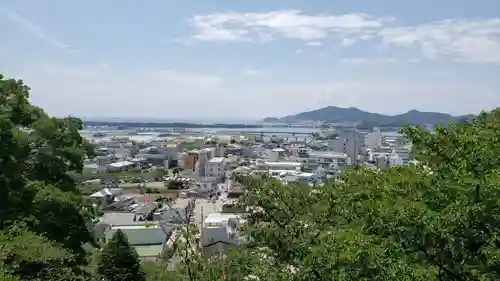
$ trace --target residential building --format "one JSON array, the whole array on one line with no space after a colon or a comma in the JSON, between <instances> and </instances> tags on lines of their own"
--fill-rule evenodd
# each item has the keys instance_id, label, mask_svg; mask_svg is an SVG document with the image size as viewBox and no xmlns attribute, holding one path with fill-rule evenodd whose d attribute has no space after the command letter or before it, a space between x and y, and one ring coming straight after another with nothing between
<instances>
[{"instance_id":1,"label":"residential building","mask_svg":"<svg viewBox=\"0 0 500 281\"><path fill-rule=\"evenodd\" d=\"M301 167L302 167L301 163L295 162L270 162L258 161L250 167L253 168L252 174L257 175L261 175L266 174L272 176L278 176L284 172L295 171L301 171Z\"/></svg>"},{"instance_id":2,"label":"residential building","mask_svg":"<svg viewBox=\"0 0 500 281\"><path fill-rule=\"evenodd\" d=\"M300 182L304 183L315 184L324 182L325 179L326 181L326 172L323 168L319 168L311 172L287 172L283 173L277 177L279 180L286 184L294 182Z\"/></svg>"},{"instance_id":3,"label":"residential building","mask_svg":"<svg viewBox=\"0 0 500 281\"><path fill-rule=\"evenodd\" d=\"M179 166L185 170L195 171L196 165L196 164L198 161L199 157L199 153L196 151L190 151L192 152L188 152L182 156L181 163L179 163Z\"/></svg>"},{"instance_id":4,"label":"residential building","mask_svg":"<svg viewBox=\"0 0 500 281\"><path fill-rule=\"evenodd\" d=\"M204 149L198 151L198 159L195 165L195 170L194 175L198 177L203 177L205 176L206 166L206 162L207 164L209 157L210 159L210 150Z\"/></svg>"},{"instance_id":5,"label":"residential building","mask_svg":"<svg viewBox=\"0 0 500 281\"><path fill-rule=\"evenodd\" d=\"M218 183L220 182L222 176L216 176L218 177L212 176L205 176L207 177L199 178L197 181L198 187L199 185L198 192L198 193L203 194L211 194L215 192L217 192Z\"/></svg>"},{"instance_id":6,"label":"residential building","mask_svg":"<svg viewBox=\"0 0 500 281\"><path fill-rule=\"evenodd\" d=\"M391 167L390 162L389 156L385 155L380 155L376 158L375 163L376 167L382 169Z\"/></svg>"},{"instance_id":7,"label":"residential building","mask_svg":"<svg viewBox=\"0 0 500 281\"><path fill-rule=\"evenodd\" d=\"M206 162L205 169L205 174L207 177L211 177L220 178L224 176L225 176L225 172L227 163L226 158L222 157L214 157L212 158Z\"/></svg>"},{"instance_id":8,"label":"residential building","mask_svg":"<svg viewBox=\"0 0 500 281\"><path fill-rule=\"evenodd\" d=\"M339 152L345 153L351 160L352 165L358 163L359 148L360 150L359 141L359 136L356 130L337 130L338 137L335 139L330 139L326 142L328 142L328 148L334 151Z\"/></svg>"},{"instance_id":9,"label":"residential building","mask_svg":"<svg viewBox=\"0 0 500 281\"><path fill-rule=\"evenodd\" d=\"M375 129L371 132L367 133L364 137L364 145L365 149L376 149L381 147L382 145L382 136L379 129L377 128L373 128Z\"/></svg>"},{"instance_id":10,"label":"residential building","mask_svg":"<svg viewBox=\"0 0 500 281\"><path fill-rule=\"evenodd\" d=\"M298 160L303 166L304 171L313 171L319 168L319 167L325 169L329 173L334 173L344 168L345 166L350 165L350 159L346 153L331 151L314 151L310 149L306 148L299 148L298 156Z\"/></svg>"},{"instance_id":11,"label":"residential building","mask_svg":"<svg viewBox=\"0 0 500 281\"><path fill-rule=\"evenodd\" d=\"M139 151L136 156L137 159L140 159L146 163L156 166L161 166L167 168L168 168L169 164L169 162L172 158L170 157L176 157L177 152L173 153L170 149L164 148L153 147L149 147Z\"/></svg>"},{"instance_id":12,"label":"residential building","mask_svg":"<svg viewBox=\"0 0 500 281\"><path fill-rule=\"evenodd\" d=\"M114 154L118 156L119 155L121 159L122 158L132 157L138 150L139 147L138 144L132 141L127 137L121 137L115 136L110 140L103 142L100 143L99 146L106 149L109 153Z\"/></svg>"},{"instance_id":13,"label":"residential building","mask_svg":"<svg viewBox=\"0 0 500 281\"><path fill-rule=\"evenodd\" d=\"M92 194L90 197L98 201L101 207L105 207L110 204L114 203L116 197L122 194L122 189L120 188L104 188Z\"/></svg>"},{"instance_id":14,"label":"residential building","mask_svg":"<svg viewBox=\"0 0 500 281\"><path fill-rule=\"evenodd\" d=\"M404 163L403 159L398 155L396 154L389 156L389 167L391 167L399 165L403 165ZM411 162L410 160L408 163Z\"/></svg>"},{"instance_id":15,"label":"residential building","mask_svg":"<svg viewBox=\"0 0 500 281\"><path fill-rule=\"evenodd\" d=\"M410 162L410 157L411 145L405 145L407 146L398 147L394 147L392 153L392 155L395 155L401 158L403 164L408 164L409 160Z\"/></svg>"},{"instance_id":16,"label":"residential building","mask_svg":"<svg viewBox=\"0 0 500 281\"><path fill-rule=\"evenodd\" d=\"M223 157L227 156L227 145L224 143L218 143L217 146L209 148L210 152L210 157Z\"/></svg>"},{"instance_id":17,"label":"residential building","mask_svg":"<svg viewBox=\"0 0 500 281\"><path fill-rule=\"evenodd\" d=\"M127 237L129 244L134 247L137 252L140 259L151 260L155 261L160 258L163 251L163 248L168 239L171 235L173 230L173 226L164 224L151 223L149 224L123 225L112 226L105 232L106 241L109 241L117 230L121 230Z\"/></svg>"},{"instance_id":18,"label":"residential building","mask_svg":"<svg viewBox=\"0 0 500 281\"><path fill-rule=\"evenodd\" d=\"M167 223L178 224L184 223L189 216L190 216L194 209L194 200L189 198L183 199L178 198L173 204L164 206L160 209L157 210L153 217L157 220L161 220Z\"/></svg>"},{"instance_id":19,"label":"residential building","mask_svg":"<svg viewBox=\"0 0 500 281\"><path fill-rule=\"evenodd\" d=\"M285 157L285 149L281 148L275 148L273 149L267 149L265 152L265 159L270 162L277 162L281 159L284 159Z\"/></svg>"},{"instance_id":20,"label":"residential building","mask_svg":"<svg viewBox=\"0 0 500 281\"><path fill-rule=\"evenodd\" d=\"M230 247L241 243L241 240L238 234L238 229L240 225L240 220L239 215L230 213L210 213L205 219L202 226L201 235L201 243L203 250L205 256L209 256L218 252L226 253Z\"/></svg>"}]
</instances>

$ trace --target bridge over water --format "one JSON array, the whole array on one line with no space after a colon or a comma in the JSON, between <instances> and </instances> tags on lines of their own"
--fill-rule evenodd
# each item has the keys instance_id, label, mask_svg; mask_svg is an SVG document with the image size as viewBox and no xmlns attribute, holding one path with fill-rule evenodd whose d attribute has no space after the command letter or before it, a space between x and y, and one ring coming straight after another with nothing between
<instances>
[{"instance_id":1,"label":"bridge over water","mask_svg":"<svg viewBox=\"0 0 500 281\"><path fill-rule=\"evenodd\" d=\"M236 131L217 131L217 134L226 134L230 135L231 134L240 133L246 135L274 135L278 135L276 136L282 135L299 136L297 137L313 136L311 135L315 132L305 132L285 131L238 131L234 130Z\"/></svg>"}]
</instances>

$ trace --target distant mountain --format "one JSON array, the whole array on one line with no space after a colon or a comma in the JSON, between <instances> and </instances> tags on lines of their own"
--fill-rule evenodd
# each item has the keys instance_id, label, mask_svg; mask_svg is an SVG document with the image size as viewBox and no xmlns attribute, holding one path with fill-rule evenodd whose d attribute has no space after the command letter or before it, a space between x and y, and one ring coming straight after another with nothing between
<instances>
[{"instance_id":1,"label":"distant mountain","mask_svg":"<svg viewBox=\"0 0 500 281\"><path fill-rule=\"evenodd\" d=\"M349 108L342 108L333 106L330 106L319 109L279 118L273 117L265 118L263 122L277 122L292 123L302 121L322 121L332 123L342 122L359 123L368 127L371 126L402 126L408 124L420 125L435 124L442 124L448 122L454 122L462 120L468 120L472 118L472 115L457 116L453 116L449 114L434 112L424 112L413 110L397 115L386 115L368 112L353 107Z\"/></svg>"}]
</instances>

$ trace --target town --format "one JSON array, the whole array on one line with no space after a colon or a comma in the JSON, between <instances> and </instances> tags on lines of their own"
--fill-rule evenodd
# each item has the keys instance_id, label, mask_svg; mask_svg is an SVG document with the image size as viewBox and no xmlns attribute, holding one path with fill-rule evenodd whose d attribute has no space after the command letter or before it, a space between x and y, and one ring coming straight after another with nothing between
<instances>
[{"instance_id":1,"label":"town","mask_svg":"<svg viewBox=\"0 0 500 281\"><path fill-rule=\"evenodd\" d=\"M238 205L238 200L245 192L245 187L234 179L234 175L250 175L272 177L285 184L296 182L314 186L339 178L345 169L360 166L381 169L414 163L410 158L411 144L395 132L383 133L377 128L362 130L342 127L319 129L307 132L294 128L262 132L241 129L230 131L226 129L212 130L177 128L157 130L153 128L129 129L88 126L81 133L93 146L96 156L87 158L82 174L78 176L81 191L93 200L96 217L94 235L97 243L104 246L117 230L121 230L138 253L140 259L160 263L167 263L172 269L179 260L176 250L180 234L187 225L195 224L195 240L204 257L227 251L232 246L243 242L240 229L244 222L245 206Z\"/></svg>"}]
</instances>

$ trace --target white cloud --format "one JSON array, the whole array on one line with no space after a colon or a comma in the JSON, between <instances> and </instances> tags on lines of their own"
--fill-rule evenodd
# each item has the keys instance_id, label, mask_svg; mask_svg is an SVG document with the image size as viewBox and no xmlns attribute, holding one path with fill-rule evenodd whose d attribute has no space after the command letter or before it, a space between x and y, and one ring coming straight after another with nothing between
<instances>
[{"instance_id":1,"label":"white cloud","mask_svg":"<svg viewBox=\"0 0 500 281\"><path fill-rule=\"evenodd\" d=\"M418 47L426 57L432 59L445 56L449 56L459 61L479 63L500 63L500 18L483 20L479 19L459 20L452 19L406 27L393 27L383 28L380 33L384 43L404 47Z\"/></svg>"},{"instance_id":2,"label":"white cloud","mask_svg":"<svg viewBox=\"0 0 500 281\"><path fill-rule=\"evenodd\" d=\"M344 38L342 41L341 45L344 46L349 46L353 45L356 41L355 39L348 38Z\"/></svg>"},{"instance_id":3,"label":"white cloud","mask_svg":"<svg viewBox=\"0 0 500 281\"><path fill-rule=\"evenodd\" d=\"M4 8L0 7L0 15L5 17L31 35L57 48L66 50L72 53L77 53L80 51L73 49L67 44L63 42L56 39L47 33L42 27L31 21L25 18L19 14Z\"/></svg>"},{"instance_id":4,"label":"white cloud","mask_svg":"<svg viewBox=\"0 0 500 281\"><path fill-rule=\"evenodd\" d=\"M261 37L269 38L282 37L310 41L315 41L326 38L331 34L336 34L339 36L345 36L355 34L368 34L381 27L383 23L383 19L375 19L365 14L323 15L308 15L299 10L280 10L266 13L220 13L205 15L196 15L189 20L190 25L195 28L197 33L193 36L194 39L204 41L252 41L257 40Z\"/></svg>"},{"instance_id":5,"label":"white cloud","mask_svg":"<svg viewBox=\"0 0 500 281\"><path fill-rule=\"evenodd\" d=\"M308 47L309 46L318 47L323 45L323 42L319 41L309 41L311 42L307 42Z\"/></svg>"},{"instance_id":6,"label":"white cloud","mask_svg":"<svg viewBox=\"0 0 500 281\"><path fill-rule=\"evenodd\" d=\"M366 57L348 57L346 58L342 58L339 63L346 64L354 65L367 64L389 64L410 63L417 63L420 61L416 59L401 58L389 57L374 58Z\"/></svg>"},{"instance_id":7,"label":"white cloud","mask_svg":"<svg viewBox=\"0 0 500 281\"><path fill-rule=\"evenodd\" d=\"M302 49L298 49L294 51L299 54L304 52L304 50Z\"/></svg>"},{"instance_id":8,"label":"white cloud","mask_svg":"<svg viewBox=\"0 0 500 281\"><path fill-rule=\"evenodd\" d=\"M280 38L285 38L306 41L308 46L318 46L322 44L322 40L329 38L339 39L341 46L348 47L359 41L372 41L377 44L381 41L386 45L417 49L425 58L434 59L449 57L457 61L479 63L500 63L500 18L486 19L451 19L419 24L412 26L396 26L393 19L373 17L362 13L355 13L339 15L315 14L306 14L299 10L280 10L262 13L217 13L206 15L197 15L191 18L189 22L196 32L191 39L205 41L237 41L260 42Z\"/></svg>"}]
</instances>

